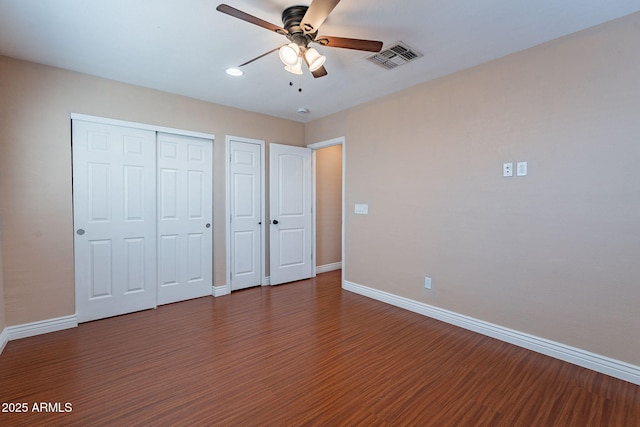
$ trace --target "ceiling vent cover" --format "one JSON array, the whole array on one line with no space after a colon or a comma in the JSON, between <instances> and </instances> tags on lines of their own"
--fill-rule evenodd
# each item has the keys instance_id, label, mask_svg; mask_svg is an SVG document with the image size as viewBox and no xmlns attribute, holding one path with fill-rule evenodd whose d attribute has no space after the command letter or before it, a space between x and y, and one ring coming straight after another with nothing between
<instances>
[{"instance_id":1,"label":"ceiling vent cover","mask_svg":"<svg viewBox=\"0 0 640 427\"><path fill-rule=\"evenodd\" d=\"M397 42L391 46L366 59L388 70L398 67L423 56L422 54L402 42Z\"/></svg>"}]
</instances>

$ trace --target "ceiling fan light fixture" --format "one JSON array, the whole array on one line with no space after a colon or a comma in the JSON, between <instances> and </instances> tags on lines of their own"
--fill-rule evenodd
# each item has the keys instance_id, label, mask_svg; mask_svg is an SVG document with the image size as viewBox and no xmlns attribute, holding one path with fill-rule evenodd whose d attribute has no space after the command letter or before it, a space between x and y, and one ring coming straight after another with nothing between
<instances>
[{"instance_id":1,"label":"ceiling fan light fixture","mask_svg":"<svg viewBox=\"0 0 640 427\"><path fill-rule=\"evenodd\" d=\"M299 56L298 60L295 65L285 65L285 70L293 74L300 75L304 74L303 73L302 66L302 60Z\"/></svg>"},{"instance_id":2,"label":"ceiling fan light fixture","mask_svg":"<svg viewBox=\"0 0 640 427\"><path fill-rule=\"evenodd\" d=\"M298 45L294 43L290 43L279 48L279 56L284 65L289 66L294 66L298 63L299 59L300 49Z\"/></svg>"},{"instance_id":3,"label":"ceiling fan light fixture","mask_svg":"<svg viewBox=\"0 0 640 427\"><path fill-rule=\"evenodd\" d=\"M326 56L322 55L314 48L308 48L305 53L305 58L308 64L310 72L313 72L317 70L322 67L326 59Z\"/></svg>"}]
</instances>

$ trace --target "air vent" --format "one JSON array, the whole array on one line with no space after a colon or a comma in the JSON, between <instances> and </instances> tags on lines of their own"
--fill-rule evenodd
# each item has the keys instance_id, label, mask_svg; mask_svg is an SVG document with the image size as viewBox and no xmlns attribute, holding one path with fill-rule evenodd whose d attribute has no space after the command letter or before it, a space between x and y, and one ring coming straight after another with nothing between
<instances>
[{"instance_id":1,"label":"air vent","mask_svg":"<svg viewBox=\"0 0 640 427\"><path fill-rule=\"evenodd\" d=\"M402 42L398 42L393 45L366 59L386 69L392 69L405 64L411 61L423 56L422 54L411 48Z\"/></svg>"}]
</instances>

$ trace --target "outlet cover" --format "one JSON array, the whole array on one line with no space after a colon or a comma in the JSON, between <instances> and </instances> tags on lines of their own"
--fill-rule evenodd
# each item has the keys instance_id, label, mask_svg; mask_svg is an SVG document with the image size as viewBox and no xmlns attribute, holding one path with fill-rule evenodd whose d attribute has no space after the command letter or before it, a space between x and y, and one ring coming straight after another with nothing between
<instances>
[{"instance_id":1,"label":"outlet cover","mask_svg":"<svg viewBox=\"0 0 640 427\"><path fill-rule=\"evenodd\" d=\"M513 163L503 163L503 177L512 177L513 175Z\"/></svg>"},{"instance_id":2,"label":"outlet cover","mask_svg":"<svg viewBox=\"0 0 640 427\"><path fill-rule=\"evenodd\" d=\"M424 288L427 289L431 289L432 287L432 279L429 277L425 276L424 279Z\"/></svg>"}]
</instances>

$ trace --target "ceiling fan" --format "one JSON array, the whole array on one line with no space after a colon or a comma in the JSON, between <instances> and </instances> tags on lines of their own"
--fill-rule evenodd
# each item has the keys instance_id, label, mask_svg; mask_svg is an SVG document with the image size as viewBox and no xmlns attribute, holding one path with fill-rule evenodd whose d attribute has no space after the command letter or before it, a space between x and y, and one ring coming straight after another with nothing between
<instances>
[{"instance_id":1,"label":"ceiling fan","mask_svg":"<svg viewBox=\"0 0 640 427\"><path fill-rule=\"evenodd\" d=\"M376 41L330 36L318 36L318 29L322 24L340 0L313 0L309 6L292 6L285 9L282 14L283 27L278 26L251 15L225 4L220 4L216 9L223 13L285 36L289 42L244 63L238 66L239 68L257 60L277 50L286 70L294 74L302 74L302 62L305 63L315 78L328 75L324 65L326 57L322 55L313 47L309 47L310 42L325 46L375 52L379 52L382 48L382 41Z\"/></svg>"}]
</instances>

